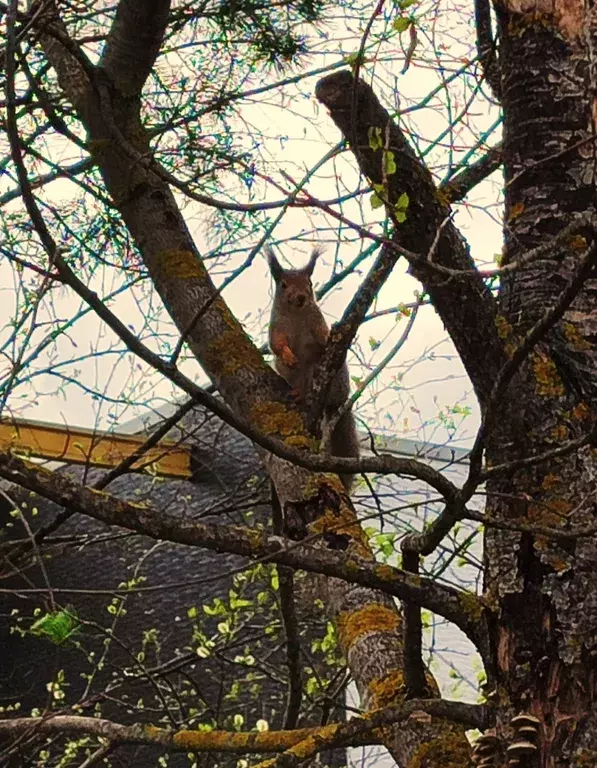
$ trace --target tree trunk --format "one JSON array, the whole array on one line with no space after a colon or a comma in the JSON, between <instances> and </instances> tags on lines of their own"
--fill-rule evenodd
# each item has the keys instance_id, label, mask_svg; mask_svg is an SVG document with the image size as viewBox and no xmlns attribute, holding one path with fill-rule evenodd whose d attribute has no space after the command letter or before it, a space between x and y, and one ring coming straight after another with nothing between
<instances>
[{"instance_id":1,"label":"tree trunk","mask_svg":"<svg viewBox=\"0 0 597 768\"><path fill-rule=\"evenodd\" d=\"M511 0L495 4L499 25L502 99L504 114L505 226L504 264L515 262L524 252L548 241L581 214L595 209L595 19L579 0L549 3ZM560 540L487 528L485 539L486 592L492 606L496 607L495 666L499 708L498 729L505 727L510 716L524 709L541 720L540 767L575 768L597 764L597 723L594 705L597 638L597 549L594 537ZM487 464L494 465L541 453L587 433L591 426L597 383L595 378L596 282L592 272L568 310L531 351L499 403L499 419L494 418L487 445ZM489 480L488 515L498 520L518 520L554 528L586 527L594 523L595 451L588 445L575 452ZM548 256L509 273L502 282L499 305L506 349L518 346L531 327L555 307L577 269L582 252L595 236L589 225L554 246Z\"/></svg>"}]
</instances>

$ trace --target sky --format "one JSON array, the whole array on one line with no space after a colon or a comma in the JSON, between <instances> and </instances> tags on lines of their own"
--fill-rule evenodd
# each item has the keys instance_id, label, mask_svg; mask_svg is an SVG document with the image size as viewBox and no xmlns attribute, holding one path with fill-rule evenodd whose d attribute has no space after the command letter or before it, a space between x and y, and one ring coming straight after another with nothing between
<instances>
[{"instance_id":1,"label":"sky","mask_svg":"<svg viewBox=\"0 0 597 768\"><path fill-rule=\"evenodd\" d=\"M420 41L408 72L400 74L408 33L370 46L371 59L362 67L361 76L372 83L385 106L402 110L401 123L439 180L464 157L477 138L495 124L499 114L483 96L473 92L477 82L471 75L450 78L472 55L472 14L466 3L430 0L416 5ZM77 426L121 429L133 419L154 414L181 395L125 353L98 320L89 315L70 331L54 350L40 355L31 363L40 375L16 388L7 405L9 411L23 417ZM357 410L362 425L382 434L434 442L454 441L459 445L470 444L479 417L471 386L433 308L424 305L405 344L359 400ZM245 102L232 124L235 143L249 143L250 131L262 135L259 168L290 190L285 174L300 180L341 138L327 113L313 98L316 76ZM327 247L315 270L314 283L321 287L332 274L335 263L348 264L366 244L348 230L339 233L334 222L319 211L289 208L273 231L269 242L280 243L279 255L294 267L304 263L317 239ZM464 205L455 206L454 218L479 264L491 265L501 246L499 189L501 179L498 173L475 189ZM264 343L273 288L262 253L247 271L223 292L227 302L257 343ZM372 372L401 335L408 319L395 311L364 324L349 357L350 373L359 380ZM309 69L325 67L343 60L356 50L366 19L364 15L331 19L324 32L312 37ZM159 332L176 337L155 296L139 291L118 297L111 306L143 338ZM322 200L362 185L350 152L323 166L306 185L310 193ZM201 254L217 253L213 211L176 194ZM414 302L420 286L400 263L376 300L375 312ZM330 322L339 318L371 260L324 298L322 306ZM16 306L12 271L5 262L0 267L0 340L6 337ZM52 307L40 310L40 319L72 317L78 304L68 291L58 286L52 293ZM360 223L376 226L381 212L370 209L369 195L343 205L342 213ZM70 181L57 181L48 187L47 198L68 210L80 194ZM216 285L246 257L246 252L207 260ZM95 277L93 287L101 297L118 287L118 279L108 271ZM373 27L371 41L382 35L398 12L394 6ZM174 52L159 64L161 68L189 66L184 54ZM203 384L206 380L195 360L182 362L183 370ZM52 147L52 160L76 156L72 148ZM279 190L263 187L263 199L281 199ZM413 109L431 93L439 89L423 109ZM499 128L488 139L488 146L499 140ZM89 211L80 212L83 228ZM8 211L16 209L18 201L5 206ZM8 372L6 354L0 365ZM461 115L452 130L449 121ZM469 414L453 413L454 406ZM12 186L4 176L4 188ZM230 182L224 175L223 188Z\"/></svg>"}]
</instances>

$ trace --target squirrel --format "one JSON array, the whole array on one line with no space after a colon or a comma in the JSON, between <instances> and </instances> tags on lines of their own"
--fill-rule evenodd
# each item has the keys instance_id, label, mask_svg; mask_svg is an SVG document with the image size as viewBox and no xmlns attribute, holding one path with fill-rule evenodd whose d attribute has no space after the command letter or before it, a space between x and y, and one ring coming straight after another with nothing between
<instances>
[{"instance_id":1,"label":"squirrel","mask_svg":"<svg viewBox=\"0 0 597 768\"><path fill-rule=\"evenodd\" d=\"M274 356L275 370L291 387L294 395L299 402L304 401L310 390L313 376L328 341L329 328L314 295L311 279L316 262L321 253L321 249L315 248L307 265L301 269L284 269L270 248L267 252L268 264L275 283L275 292L269 327L269 345ZM353 411L347 410L339 420L325 447L327 452L339 457L359 457L359 445ZM324 423L335 415L338 408L344 404L350 393L350 381L347 365L345 361L329 388L323 414ZM353 475L340 475L347 493L352 488Z\"/></svg>"}]
</instances>

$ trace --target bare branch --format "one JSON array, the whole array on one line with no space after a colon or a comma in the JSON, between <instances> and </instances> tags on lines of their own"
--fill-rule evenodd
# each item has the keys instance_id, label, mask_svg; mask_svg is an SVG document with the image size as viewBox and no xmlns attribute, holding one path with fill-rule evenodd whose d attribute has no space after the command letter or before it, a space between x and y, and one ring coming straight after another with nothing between
<instances>
[{"instance_id":1,"label":"bare branch","mask_svg":"<svg viewBox=\"0 0 597 768\"><path fill-rule=\"evenodd\" d=\"M299 630L296 611L294 584L294 573L292 569L286 566L278 565L280 608L286 638L286 661L288 669L288 687L284 720L284 729L290 729L295 728L298 720L302 698L302 672L300 664L300 645ZM274 534L281 536L285 535L284 517L276 490L271 483L272 525Z\"/></svg>"},{"instance_id":2,"label":"bare branch","mask_svg":"<svg viewBox=\"0 0 597 768\"><path fill-rule=\"evenodd\" d=\"M451 203L458 202L464 199L468 193L482 181L494 172L502 165L503 159L502 152L504 146L500 143L490 149L479 159L469 165L448 181L440 186L440 193L444 195L446 200Z\"/></svg>"},{"instance_id":3,"label":"bare branch","mask_svg":"<svg viewBox=\"0 0 597 768\"><path fill-rule=\"evenodd\" d=\"M30 188L33 189L41 188L54 181L61 178L66 178L71 179L90 170L95 164L91 158L86 158L66 167L57 167L53 170L45 174L41 174L35 177L30 180ZM20 186L8 190L0 196L0 207L22 196L22 188Z\"/></svg>"},{"instance_id":4,"label":"bare branch","mask_svg":"<svg viewBox=\"0 0 597 768\"><path fill-rule=\"evenodd\" d=\"M61 87L81 116L86 115L88 111L92 80L90 76L94 68L86 58L79 46L69 38L66 28L59 15L55 0L36 0L31 7L34 28L41 30L40 38L48 60L55 70Z\"/></svg>"},{"instance_id":5,"label":"bare branch","mask_svg":"<svg viewBox=\"0 0 597 768\"><path fill-rule=\"evenodd\" d=\"M430 579L415 577L399 569L355 557L347 557L344 553L325 548L314 547L304 542L299 543L237 526L207 524L197 521L183 521L164 510L156 510L149 506L126 501L78 484L64 474L54 473L9 454L0 452L0 476L37 493L57 503L111 525L121 526L153 538L240 555L254 559L265 558L269 561L338 578L348 582L362 585L428 608L459 626L475 644L484 658L488 658L486 627L486 609L482 600L472 594L439 584ZM320 493L326 494L324 487L311 502L318 508L320 504L325 508L325 498L319 499Z\"/></svg>"},{"instance_id":6,"label":"bare branch","mask_svg":"<svg viewBox=\"0 0 597 768\"><path fill-rule=\"evenodd\" d=\"M499 100L501 93L500 65L496 48L497 44L492 34L491 11L489 0L475 0L475 12L476 42L479 59L483 73L495 97Z\"/></svg>"}]
</instances>

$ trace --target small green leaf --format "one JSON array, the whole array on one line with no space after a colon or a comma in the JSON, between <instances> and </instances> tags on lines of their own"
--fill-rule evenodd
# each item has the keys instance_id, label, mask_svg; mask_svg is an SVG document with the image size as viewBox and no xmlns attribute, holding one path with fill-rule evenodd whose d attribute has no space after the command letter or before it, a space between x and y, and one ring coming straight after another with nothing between
<instances>
[{"instance_id":1,"label":"small green leaf","mask_svg":"<svg viewBox=\"0 0 597 768\"><path fill-rule=\"evenodd\" d=\"M400 16L393 21L392 25L393 29L399 33L406 31L408 29L412 22L411 18L406 16Z\"/></svg>"},{"instance_id":2,"label":"small green leaf","mask_svg":"<svg viewBox=\"0 0 597 768\"><path fill-rule=\"evenodd\" d=\"M374 151L383 148L382 133L381 128L372 126L368 128L368 143L370 148Z\"/></svg>"},{"instance_id":3,"label":"small green leaf","mask_svg":"<svg viewBox=\"0 0 597 768\"><path fill-rule=\"evenodd\" d=\"M384 170L387 175L391 175L395 174L397 169L395 161L394 153L390 151L386 151L384 154Z\"/></svg>"},{"instance_id":4,"label":"small green leaf","mask_svg":"<svg viewBox=\"0 0 597 768\"><path fill-rule=\"evenodd\" d=\"M79 623L73 608L59 610L52 613L47 613L39 619L32 625L31 630L32 634L46 637L52 642L57 645L61 645L65 640L77 631Z\"/></svg>"},{"instance_id":5,"label":"small green leaf","mask_svg":"<svg viewBox=\"0 0 597 768\"><path fill-rule=\"evenodd\" d=\"M404 223L405 220L406 222L406 213L402 211L397 211L395 215L396 221L399 223Z\"/></svg>"},{"instance_id":6,"label":"small green leaf","mask_svg":"<svg viewBox=\"0 0 597 768\"><path fill-rule=\"evenodd\" d=\"M374 351L378 349L381 343L381 342L377 340L370 336L369 341L369 345L371 350Z\"/></svg>"},{"instance_id":7,"label":"small green leaf","mask_svg":"<svg viewBox=\"0 0 597 768\"><path fill-rule=\"evenodd\" d=\"M399 197L397 201L395 206L396 210L400 210L404 211L408 209L409 203L410 202L408 194L404 191Z\"/></svg>"},{"instance_id":8,"label":"small green leaf","mask_svg":"<svg viewBox=\"0 0 597 768\"><path fill-rule=\"evenodd\" d=\"M379 197L377 193L373 193L370 199L371 208L373 209L377 209L383 206L384 205L383 200Z\"/></svg>"},{"instance_id":9,"label":"small green leaf","mask_svg":"<svg viewBox=\"0 0 597 768\"><path fill-rule=\"evenodd\" d=\"M398 6L401 10L405 10L410 7L418 3L420 1L418 0L398 0L397 4Z\"/></svg>"},{"instance_id":10,"label":"small green leaf","mask_svg":"<svg viewBox=\"0 0 597 768\"><path fill-rule=\"evenodd\" d=\"M345 63L350 66L354 66L359 62L362 64L364 60L360 55L358 51L347 55L345 59Z\"/></svg>"}]
</instances>

